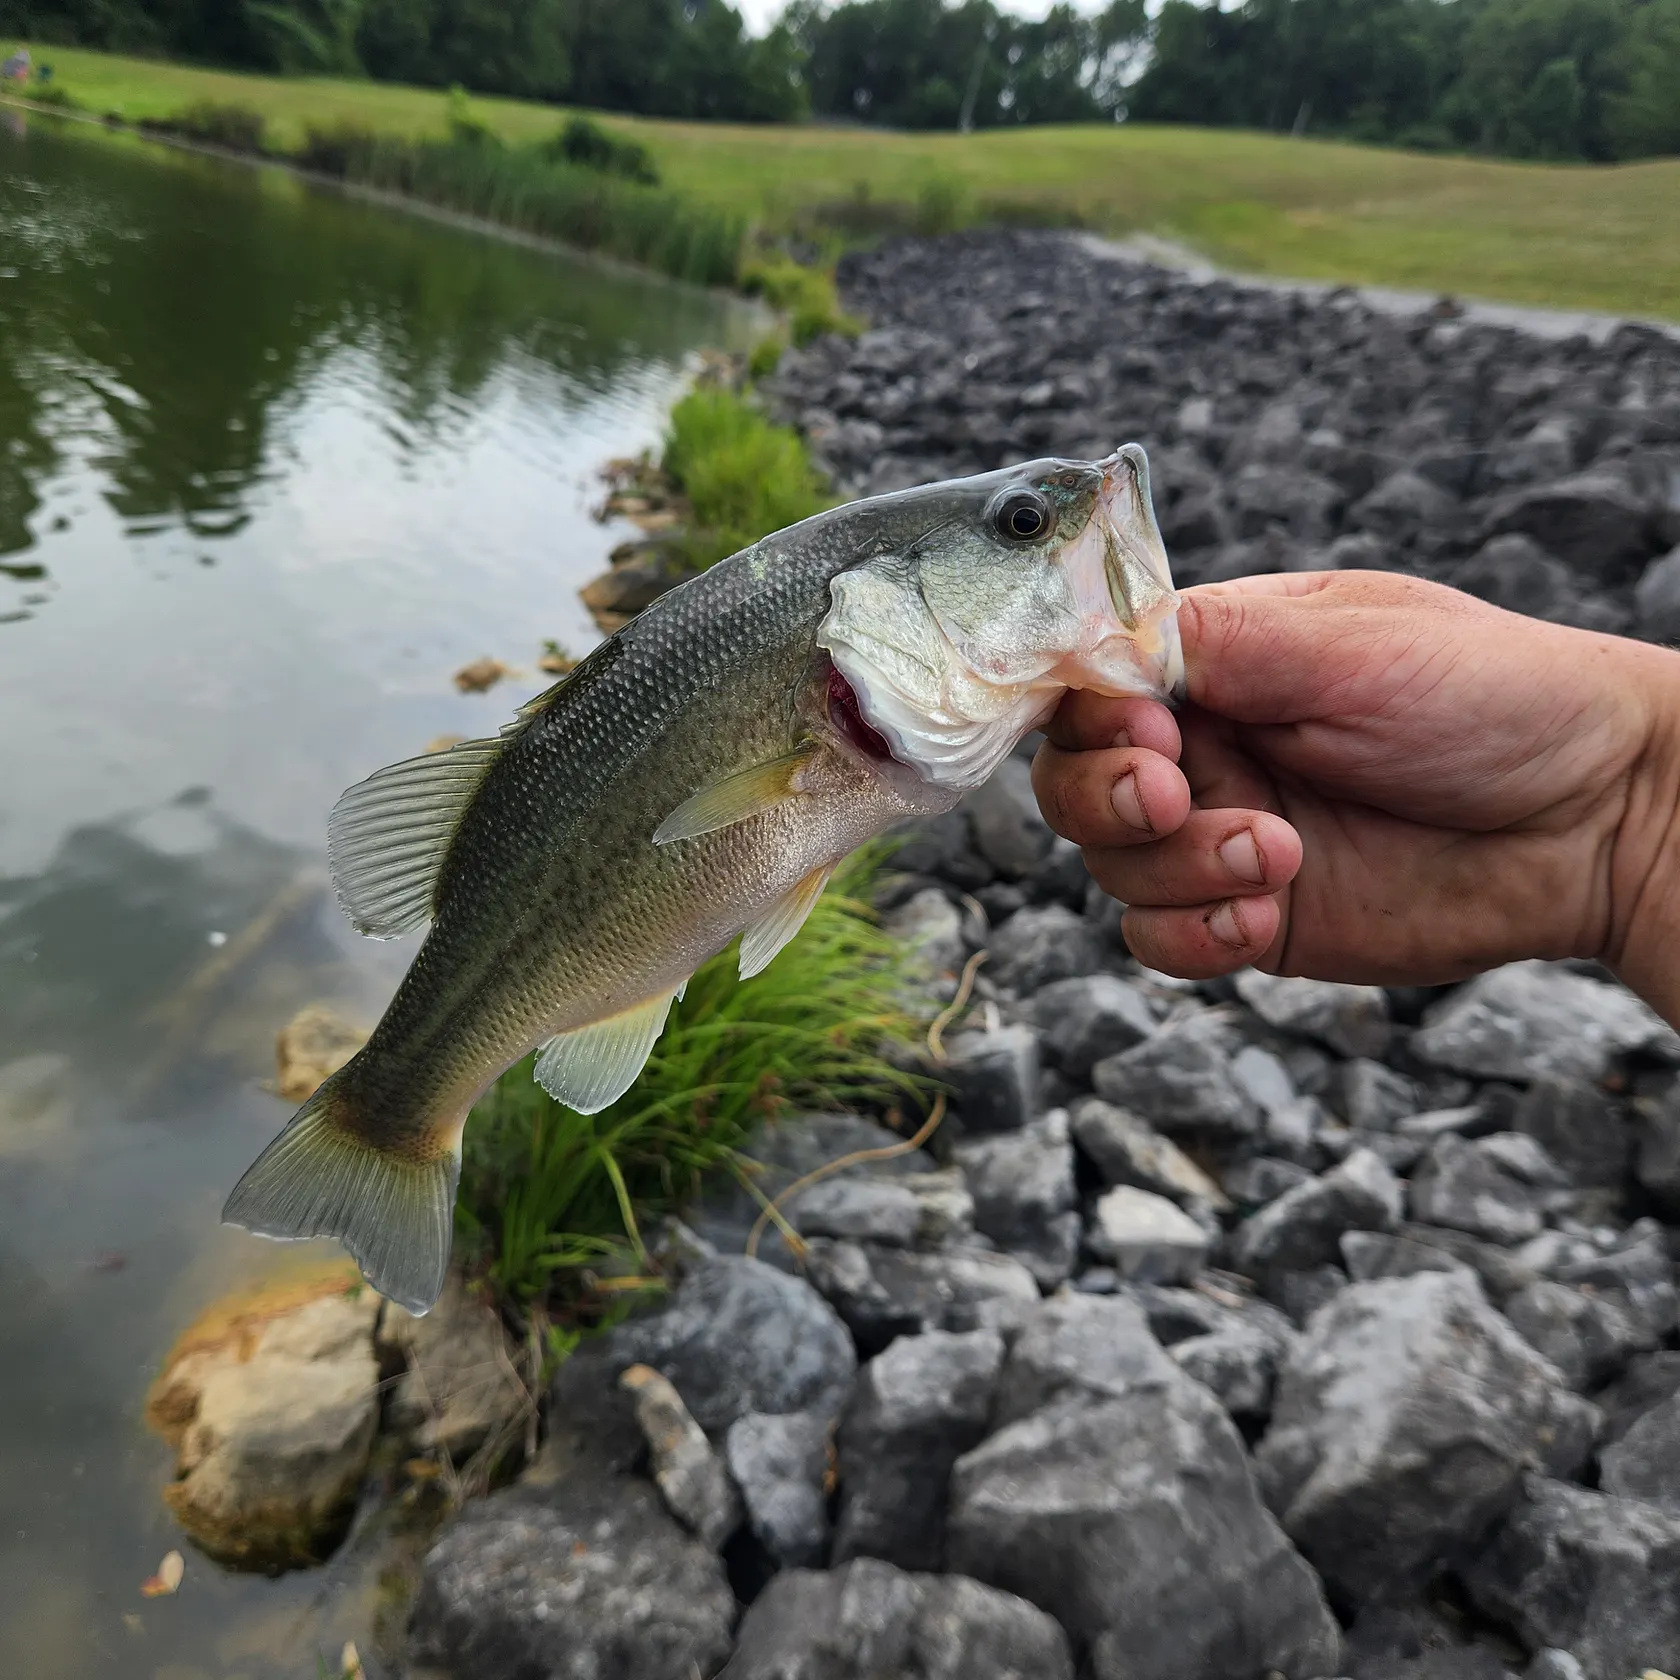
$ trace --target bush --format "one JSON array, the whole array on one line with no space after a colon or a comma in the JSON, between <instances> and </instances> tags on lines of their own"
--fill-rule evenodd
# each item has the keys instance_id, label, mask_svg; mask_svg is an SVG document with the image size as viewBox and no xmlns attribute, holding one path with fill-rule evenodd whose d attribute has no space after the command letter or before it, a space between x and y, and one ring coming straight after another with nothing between
<instances>
[{"instance_id":1,"label":"bush","mask_svg":"<svg viewBox=\"0 0 1680 1680\"><path fill-rule=\"evenodd\" d=\"M660 176L650 151L638 141L614 135L586 117L573 116L543 148L545 156L652 186L659 185Z\"/></svg>"},{"instance_id":2,"label":"bush","mask_svg":"<svg viewBox=\"0 0 1680 1680\"><path fill-rule=\"evenodd\" d=\"M819 512L828 502L803 440L790 428L774 425L742 395L722 388L700 388L689 393L673 408L662 465L688 497L693 513L693 528L683 539L688 564L700 569L749 545L761 536Z\"/></svg>"},{"instance_id":3,"label":"bush","mask_svg":"<svg viewBox=\"0 0 1680 1680\"><path fill-rule=\"evenodd\" d=\"M760 975L739 982L733 948L703 964L688 984L643 1075L625 1096L598 1115L582 1116L554 1101L533 1082L529 1057L501 1077L476 1107L467 1128L457 1223L462 1243L507 1294L525 1302L567 1292L567 1273L586 1266L620 1271L637 1263L646 1224L680 1207L709 1172L751 1172L740 1151L753 1127L795 1107L838 1107L920 1096L923 1086L881 1053L888 1044L907 1042L918 1026L903 1010L895 944L878 929L862 901L881 855L877 849L848 860L798 936Z\"/></svg>"}]
</instances>

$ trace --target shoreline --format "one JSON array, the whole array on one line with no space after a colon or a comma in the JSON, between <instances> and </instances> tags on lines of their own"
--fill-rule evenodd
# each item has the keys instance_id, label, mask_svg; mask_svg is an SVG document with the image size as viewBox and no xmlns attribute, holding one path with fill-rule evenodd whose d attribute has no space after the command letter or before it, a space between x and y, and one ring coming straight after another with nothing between
<instances>
[{"instance_id":1,"label":"shoreline","mask_svg":"<svg viewBox=\"0 0 1680 1680\"><path fill-rule=\"evenodd\" d=\"M407 194L359 183L303 166L280 153L249 152L134 123L114 123L88 112L29 102L0 92L0 109L13 108L37 117L68 122L185 153L257 169L274 168L313 188L334 192L346 198L411 215L462 231L482 235L616 273L646 278L724 298L771 319L761 302L737 286L704 284L681 278L657 267L441 205Z\"/></svg>"}]
</instances>

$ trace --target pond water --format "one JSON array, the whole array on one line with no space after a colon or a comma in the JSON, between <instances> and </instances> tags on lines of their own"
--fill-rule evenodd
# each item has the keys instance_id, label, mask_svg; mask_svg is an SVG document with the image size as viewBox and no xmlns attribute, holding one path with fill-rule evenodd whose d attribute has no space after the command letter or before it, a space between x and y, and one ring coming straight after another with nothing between
<instances>
[{"instance_id":1,"label":"pond water","mask_svg":"<svg viewBox=\"0 0 1680 1680\"><path fill-rule=\"evenodd\" d=\"M370 1021L412 950L357 940L335 910L324 874L324 818L342 787L442 734L487 734L547 681L535 668L545 637L579 652L596 639L575 592L627 533L591 519L602 461L652 444L696 346L744 344L756 318L729 300L344 198L290 177L4 112L0 136L0 1676L182 1680L316 1676L348 1636L367 1640L374 1586L349 1562L276 1580L224 1574L190 1551L181 1593L149 1601L137 1589L180 1537L159 1499L171 1457L141 1421L146 1386L175 1334L214 1296L273 1263L277 1249L217 1224L223 1195L290 1110L268 1091L276 1028L317 999ZM458 695L451 672L488 654L524 673L483 695Z\"/></svg>"}]
</instances>

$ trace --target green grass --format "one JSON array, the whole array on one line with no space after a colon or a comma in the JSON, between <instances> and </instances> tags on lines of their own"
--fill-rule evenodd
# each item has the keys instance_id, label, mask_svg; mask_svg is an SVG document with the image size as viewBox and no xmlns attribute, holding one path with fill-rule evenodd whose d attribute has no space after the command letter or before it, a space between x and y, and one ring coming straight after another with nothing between
<instances>
[{"instance_id":1,"label":"green grass","mask_svg":"<svg viewBox=\"0 0 1680 1680\"><path fill-rule=\"evenodd\" d=\"M672 412L661 465L687 496L694 519L681 541L687 563L698 570L749 545L763 535L802 520L830 505L804 442L793 429L773 424L744 396L719 387L699 387L680 399Z\"/></svg>"},{"instance_id":2,"label":"green grass","mask_svg":"<svg viewBox=\"0 0 1680 1680\"><path fill-rule=\"evenodd\" d=\"M705 963L691 979L643 1075L627 1095L597 1115L584 1117L549 1098L532 1080L530 1058L505 1074L475 1108L468 1124L456 1226L462 1243L512 1300L563 1305L576 1294L581 1268L617 1272L639 1266L649 1222L679 1207L708 1173L752 1170L740 1152L754 1126L788 1111L914 1099L922 1087L880 1054L886 1041L906 1042L918 1028L902 1003L901 955L863 904L880 851L856 855L842 869L798 936L754 979L737 981L734 947Z\"/></svg>"},{"instance_id":3,"label":"green grass","mask_svg":"<svg viewBox=\"0 0 1680 1680\"><path fill-rule=\"evenodd\" d=\"M1560 307L1600 308L1680 319L1680 159L1599 168L1495 162L1227 131L1124 125L916 135L811 126L775 129L610 118L601 125L646 145L666 186L771 230L954 225L977 217L1074 223L1106 233L1150 232L1183 240L1224 265L1255 272L1420 288ZM328 78L264 78L37 45L34 50L85 110L162 118L202 101L245 104L264 114L270 144L295 151L309 127L350 122L406 138L444 137L450 112L443 92ZM539 104L475 97L474 114L508 142L540 142L556 132L558 111Z\"/></svg>"}]
</instances>

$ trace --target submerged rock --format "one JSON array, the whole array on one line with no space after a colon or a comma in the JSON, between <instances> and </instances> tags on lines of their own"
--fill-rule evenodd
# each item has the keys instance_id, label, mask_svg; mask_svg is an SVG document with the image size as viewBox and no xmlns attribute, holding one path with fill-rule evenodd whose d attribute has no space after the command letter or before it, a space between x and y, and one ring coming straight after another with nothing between
<instances>
[{"instance_id":1,"label":"submerged rock","mask_svg":"<svg viewBox=\"0 0 1680 1680\"><path fill-rule=\"evenodd\" d=\"M147 1418L177 1449L176 1480L165 1489L165 1501L194 1542L213 1557L234 1567L270 1570L319 1562L342 1539L354 1509L379 1419L379 1371L373 1340L380 1299L342 1266L218 1303L180 1338L148 1395Z\"/></svg>"},{"instance_id":2,"label":"submerged rock","mask_svg":"<svg viewBox=\"0 0 1680 1680\"><path fill-rule=\"evenodd\" d=\"M368 1031L351 1024L325 1005L313 1004L299 1011L278 1034L276 1044L276 1093L288 1101L300 1104L309 1098L325 1079L345 1065L367 1040Z\"/></svg>"}]
</instances>

